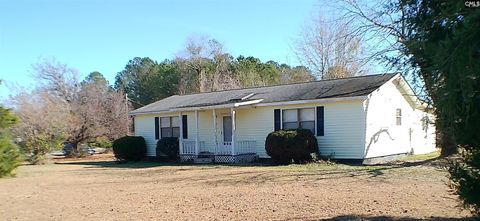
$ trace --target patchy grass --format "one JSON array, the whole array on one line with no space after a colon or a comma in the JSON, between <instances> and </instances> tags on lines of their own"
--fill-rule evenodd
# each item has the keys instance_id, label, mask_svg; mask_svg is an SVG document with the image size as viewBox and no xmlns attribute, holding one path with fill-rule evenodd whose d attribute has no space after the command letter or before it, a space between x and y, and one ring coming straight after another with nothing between
<instances>
[{"instance_id":1,"label":"patchy grass","mask_svg":"<svg viewBox=\"0 0 480 221\"><path fill-rule=\"evenodd\" d=\"M393 167L391 166L375 165L352 165L336 163L331 161L318 161L320 162L315 162L304 164L294 164L283 166L276 166L278 169L282 169L294 171L328 171L335 170L347 172L350 171L367 171L383 169L389 169Z\"/></svg>"},{"instance_id":2,"label":"patchy grass","mask_svg":"<svg viewBox=\"0 0 480 221\"><path fill-rule=\"evenodd\" d=\"M440 155L440 151L434 151L436 152L428 153L429 154L411 155L407 156L399 160L404 161L423 161L432 160L438 158Z\"/></svg>"},{"instance_id":3,"label":"patchy grass","mask_svg":"<svg viewBox=\"0 0 480 221\"><path fill-rule=\"evenodd\" d=\"M19 167L17 178L0 179L0 213L5 220L193 220L319 220L324 219L339 220L348 220L352 217L359 217L363 220L450 220L463 220L471 215L467 212L458 208L459 203L446 184L446 172L429 166L406 166L402 165L364 166L349 165L326 162L281 166L259 165L193 165L147 162L118 163L103 159L95 161L91 160L63 161L54 164Z\"/></svg>"}]
</instances>

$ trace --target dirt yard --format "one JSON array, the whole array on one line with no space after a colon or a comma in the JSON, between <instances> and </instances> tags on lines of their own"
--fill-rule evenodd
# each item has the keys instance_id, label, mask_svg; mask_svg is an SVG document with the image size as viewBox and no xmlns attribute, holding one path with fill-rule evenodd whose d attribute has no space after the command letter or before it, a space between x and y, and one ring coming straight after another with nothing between
<instances>
[{"instance_id":1,"label":"dirt yard","mask_svg":"<svg viewBox=\"0 0 480 221\"><path fill-rule=\"evenodd\" d=\"M323 164L280 166L268 166L170 165L144 162L140 163L117 164L111 161L111 155L98 159L69 161L60 159L48 165L34 166L27 165L20 167L15 178L0 179L0 220L323 220L404 220L419 219L442 220L462 220L469 216L469 212L460 209L458 199L448 190L446 172L431 166L413 164L382 166L354 166Z\"/></svg>"}]
</instances>

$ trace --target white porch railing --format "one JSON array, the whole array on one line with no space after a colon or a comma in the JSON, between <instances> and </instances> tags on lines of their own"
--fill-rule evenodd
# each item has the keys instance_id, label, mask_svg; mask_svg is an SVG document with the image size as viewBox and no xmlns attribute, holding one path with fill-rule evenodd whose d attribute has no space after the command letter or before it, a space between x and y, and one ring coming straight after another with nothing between
<instances>
[{"instance_id":1,"label":"white porch railing","mask_svg":"<svg viewBox=\"0 0 480 221\"><path fill-rule=\"evenodd\" d=\"M180 154L196 155L197 154L195 148L196 141L194 140L182 140L182 145L183 149L181 153ZM199 152L200 152L205 149L205 142L203 141L199 141Z\"/></svg>"},{"instance_id":2,"label":"white porch railing","mask_svg":"<svg viewBox=\"0 0 480 221\"><path fill-rule=\"evenodd\" d=\"M230 155L232 152L232 142L218 142L216 146L215 153L215 154L220 155Z\"/></svg>"},{"instance_id":3,"label":"white porch railing","mask_svg":"<svg viewBox=\"0 0 480 221\"><path fill-rule=\"evenodd\" d=\"M251 153L255 153L256 143L255 141L237 141L235 144L233 153L238 154ZM232 153L232 142L219 142L221 143L217 143L217 148L216 146L215 154L220 155L231 155Z\"/></svg>"},{"instance_id":4,"label":"white porch railing","mask_svg":"<svg viewBox=\"0 0 480 221\"><path fill-rule=\"evenodd\" d=\"M255 153L256 145L256 141L250 141L247 140L243 141L237 141L235 146L235 150L236 154L254 153Z\"/></svg>"}]
</instances>

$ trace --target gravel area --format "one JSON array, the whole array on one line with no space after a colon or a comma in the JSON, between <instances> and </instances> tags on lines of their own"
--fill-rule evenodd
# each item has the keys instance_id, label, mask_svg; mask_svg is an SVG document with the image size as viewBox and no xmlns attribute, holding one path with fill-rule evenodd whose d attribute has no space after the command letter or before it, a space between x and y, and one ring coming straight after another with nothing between
<instances>
[{"instance_id":1,"label":"gravel area","mask_svg":"<svg viewBox=\"0 0 480 221\"><path fill-rule=\"evenodd\" d=\"M465 220L471 213L460 208L458 199L449 189L445 171L429 166L380 166L368 167L321 164L285 166L230 166L208 165L171 165L145 162L141 163L115 164L110 155L95 158L75 160L64 159L45 165L33 166L29 165L21 166L17 173L17 177L0 179L0 220L322 220L409 220L416 219L445 220Z\"/></svg>"}]
</instances>

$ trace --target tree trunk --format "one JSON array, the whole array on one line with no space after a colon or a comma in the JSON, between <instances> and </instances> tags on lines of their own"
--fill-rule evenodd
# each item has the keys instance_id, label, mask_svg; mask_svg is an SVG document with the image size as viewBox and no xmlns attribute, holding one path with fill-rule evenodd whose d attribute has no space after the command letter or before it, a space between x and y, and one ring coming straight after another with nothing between
<instances>
[{"instance_id":1,"label":"tree trunk","mask_svg":"<svg viewBox=\"0 0 480 221\"><path fill-rule=\"evenodd\" d=\"M74 142L70 143L72 144L72 149L71 156L78 156L79 154L78 146L79 142Z\"/></svg>"},{"instance_id":2,"label":"tree trunk","mask_svg":"<svg viewBox=\"0 0 480 221\"><path fill-rule=\"evenodd\" d=\"M458 148L454 141L453 136L449 133L443 130L440 131L439 132L437 128L437 144L441 149L441 157L445 157L458 153Z\"/></svg>"}]
</instances>

